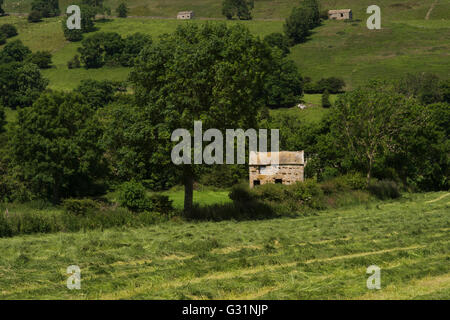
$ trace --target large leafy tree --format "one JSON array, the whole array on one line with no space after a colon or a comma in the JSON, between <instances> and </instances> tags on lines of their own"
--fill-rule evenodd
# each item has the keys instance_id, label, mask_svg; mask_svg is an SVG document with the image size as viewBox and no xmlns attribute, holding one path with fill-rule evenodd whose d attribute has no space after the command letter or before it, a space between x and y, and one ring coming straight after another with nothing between
<instances>
[{"instance_id":1,"label":"large leafy tree","mask_svg":"<svg viewBox=\"0 0 450 320\"><path fill-rule=\"evenodd\" d=\"M192 131L195 120L202 120L204 130L211 128L219 129L256 127L258 109L265 103L265 92L264 85L266 70L270 70L271 51L267 44L257 39L243 26L234 26L230 28L223 24L206 24L201 26L193 25L180 26L173 34L167 35L157 43L143 49L129 78L134 86L136 101L148 119L145 123L149 131L146 136L150 139L146 143L153 146L152 158L160 162L170 163L171 148L173 144L170 140L173 131L182 128ZM192 210L194 169L191 164L182 164L185 189L184 211L189 214Z\"/></svg>"},{"instance_id":2,"label":"large leafy tree","mask_svg":"<svg viewBox=\"0 0 450 320\"><path fill-rule=\"evenodd\" d=\"M13 108L30 106L39 96L48 84L48 80L43 78L40 72L39 67L34 64L30 63L23 64L19 63L12 63L0 65L0 103L8 107Z\"/></svg>"},{"instance_id":3,"label":"large leafy tree","mask_svg":"<svg viewBox=\"0 0 450 320\"><path fill-rule=\"evenodd\" d=\"M300 7L294 7L290 15L286 20L284 26L284 30L285 34L290 41L291 45L293 45L304 42L310 34L310 30L319 25L320 21L319 6L316 0L305 0Z\"/></svg>"},{"instance_id":4,"label":"large leafy tree","mask_svg":"<svg viewBox=\"0 0 450 320\"><path fill-rule=\"evenodd\" d=\"M57 202L64 196L78 196L88 194L95 179L104 172L103 161L103 151L100 147L99 140L101 136L100 126L94 116L94 109L84 102L84 98L80 94L70 93L50 92L44 94L30 107L19 110L17 122L11 132L10 145L10 151L12 155L12 165L20 169L26 182L30 185L35 193Z\"/></svg>"},{"instance_id":5,"label":"large leafy tree","mask_svg":"<svg viewBox=\"0 0 450 320\"><path fill-rule=\"evenodd\" d=\"M377 162L382 160L384 156L396 153L400 148L396 137L414 127L422 126L426 123L426 119L415 99L409 99L402 95L397 93L384 83L372 82L371 84L341 96L332 109L333 116L332 129L337 148L342 148L346 153L346 161L352 162L352 166L366 171L367 177L367 183L369 183L373 173L373 169Z\"/></svg>"},{"instance_id":6,"label":"large leafy tree","mask_svg":"<svg viewBox=\"0 0 450 320\"><path fill-rule=\"evenodd\" d=\"M20 62L25 60L31 53L31 50L26 46L19 40L15 40L6 44L0 52L0 63Z\"/></svg>"}]
</instances>

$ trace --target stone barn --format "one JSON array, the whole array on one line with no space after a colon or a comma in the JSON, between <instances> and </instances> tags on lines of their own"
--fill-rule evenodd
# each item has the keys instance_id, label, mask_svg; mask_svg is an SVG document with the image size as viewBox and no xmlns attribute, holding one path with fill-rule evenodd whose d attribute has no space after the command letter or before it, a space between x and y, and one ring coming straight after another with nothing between
<instances>
[{"instance_id":1,"label":"stone barn","mask_svg":"<svg viewBox=\"0 0 450 320\"><path fill-rule=\"evenodd\" d=\"M292 152L286 151L278 152L278 164L271 164L270 158L273 154L269 152L251 152L249 162L249 180L251 188L258 185L269 183L292 184L298 181L304 181L304 168L305 164L304 157L304 151Z\"/></svg>"},{"instance_id":2,"label":"stone barn","mask_svg":"<svg viewBox=\"0 0 450 320\"><path fill-rule=\"evenodd\" d=\"M339 10L329 10L328 12L328 16L330 20L352 20L352 10L350 9L343 9Z\"/></svg>"},{"instance_id":3,"label":"stone barn","mask_svg":"<svg viewBox=\"0 0 450 320\"><path fill-rule=\"evenodd\" d=\"M192 11L181 11L183 12L179 12L177 16L177 19L193 19L194 17L194 12Z\"/></svg>"}]
</instances>

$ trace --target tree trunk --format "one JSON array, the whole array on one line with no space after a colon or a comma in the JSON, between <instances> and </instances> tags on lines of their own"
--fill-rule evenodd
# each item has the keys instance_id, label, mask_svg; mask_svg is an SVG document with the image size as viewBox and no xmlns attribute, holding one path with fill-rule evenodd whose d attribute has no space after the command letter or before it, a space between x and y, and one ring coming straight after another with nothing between
<instances>
[{"instance_id":1,"label":"tree trunk","mask_svg":"<svg viewBox=\"0 0 450 320\"><path fill-rule=\"evenodd\" d=\"M369 186L371 178L372 164L372 158L369 158L368 168L367 177L367 187Z\"/></svg>"},{"instance_id":2,"label":"tree trunk","mask_svg":"<svg viewBox=\"0 0 450 320\"><path fill-rule=\"evenodd\" d=\"M192 212L193 204L193 181L194 183L192 166L190 165L184 165L183 173L183 177L185 189L184 206L184 212L185 216L190 216Z\"/></svg>"}]
</instances>

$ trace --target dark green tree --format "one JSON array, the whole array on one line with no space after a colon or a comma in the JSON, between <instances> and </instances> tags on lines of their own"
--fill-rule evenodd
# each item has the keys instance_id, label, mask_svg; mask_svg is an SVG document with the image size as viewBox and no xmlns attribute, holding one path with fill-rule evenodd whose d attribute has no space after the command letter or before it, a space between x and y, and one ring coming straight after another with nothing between
<instances>
[{"instance_id":1,"label":"dark green tree","mask_svg":"<svg viewBox=\"0 0 450 320\"><path fill-rule=\"evenodd\" d=\"M101 81L93 80L88 80L82 80L81 83L74 91L80 93L84 97L86 102L94 108L97 109L105 106L113 101L114 101L114 96L119 84L106 80Z\"/></svg>"},{"instance_id":2,"label":"dark green tree","mask_svg":"<svg viewBox=\"0 0 450 320\"><path fill-rule=\"evenodd\" d=\"M153 146L152 159L153 163L169 165L173 144L170 139L173 131L179 128L192 130L195 120L202 120L204 130L211 128L219 129L256 127L258 110L264 105L266 93L264 87L265 75L271 64L271 51L265 43L257 39L243 26L234 26L230 28L223 24L206 24L201 26L193 25L180 26L174 33L163 38L157 43L143 49L136 62L135 66L130 76L136 95L136 101L149 120L145 122L148 132L146 145ZM194 171L192 163L182 165L185 190L185 202L184 207L187 215L192 212Z\"/></svg>"},{"instance_id":3,"label":"dark green tree","mask_svg":"<svg viewBox=\"0 0 450 320\"><path fill-rule=\"evenodd\" d=\"M6 44L0 52L0 63L20 62L25 60L31 53L31 50L26 46L19 40L15 40Z\"/></svg>"},{"instance_id":4,"label":"dark green tree","mask_svg":"<svg viewBox=\"0 0 450 320\"><path fill-rule=\"evenodd\" d=\"M2 8L4 1L5 0L0 0L0 16L4 15L5 13L4 9Z\"/></svg>"},{"instance_id":5,"label":"dark green tree","mask_svg":"<svg viewBox=\"0 0 450 320\"><path fill-rule=\"evenodd\" d=\"M120 3L116 10L118 17L122 18L126 18L128 15L129 10L125 3L123 2L121 3Z\"/></svg>"},{"instance_id":6,"label":"dark green tree","mask_svg":"<svg viewBox=\"0 0 450 320\"><path fill-rule=\"evenodd\" d=\"M329 108L331 107L331 103L329 97L329 91L326 89L323 93L321 99L321 103L323 108Z\"/></svg>"},{"instance_id":7,"label":"dark green tree","mask_svg":"<svg viewBox=\"0 0 450 320\"><path fill-rule=\"evenodd\" d=\"M47 69L51 67L52 63L52 54L48 51L37 51L28 56L27 61L36 65L41 69Z\"/></svg>"},{"instance_id":8,"label":"dark green tree","mask_svg":"<svg viewBox=\"0 0 450 320\"><path fill-rule=\"evenodd\" d=\"M304 42L307 38L309 36L312 23L311 15L310 13L311 9L304 7L300 7L298 8L293 8L290 16L287 18L283 27L286 36L289 40L291 45L293 45Z\"/></svg>"},{"instance_id":9,"label":"dark green tree","mask_svg":"<svg viewBox=\"0 0 450 320\"><path fill-rule=\"evenodd\" d=\"M10 63L1 65L0 66L0 88L3 88L0 92L0 103L7 107L13 108L30 106L41 94L48 84L48 80L43 79L38 67L36 65L29 63L25 64L17 63Z\"/></svg>"},{"instance_id":10,"label":"dark green tree","mask_svg":"<svg viewBox=\"0 0 450 320\"><path fill-rule=\"evenodd\" d=\"M0 104L0 134L4 132L4 127L6 124L6 119L4 107Z\"/></svg>"},{"instance_id":11,"label":"dark green tree","mask_svg":"<svg viewBox=\"0 0 450 320\"><path fill-rule=\"evenodd\" d=\"M252 20L251 11L254 7L254 0L224 0L222 3L222 14L228 19L232 19L235 15L241 20Z\"/></svg>"},{"instance_id":12,"label":"dark green tree","mask_svg":"<svg viewBox=\"0 0 450 320\"><path fill-rule=\"evenodd\" d=\"M8 39L15 36L19 34L18 33L17 29L14 25L10 24L4 24L0 25L0 33L2 33L6 35Z\"/></svg>"},{"instance_id":13,"label":"dark green tree","mask_svg":"<svg viewBox=\"0 0 450 320\"><path fill-rule=\"evenodd\" d=\"M267 105L272 108L287 107L291 107L300 101L303 92L302 88L303 84L302 78L295 63L291 60L281 57L281 51L272 53L274 57L270 72L266 78L265 86L267 93Z\"/></svg>"},{"instance_id":14,"label":"dark green tree","mask_svg":"<svg viewBox=\"0 0 450 320\"><path fill-rule=\"evenodd\" d=\"M4 33L0 33L0 45L2 45L6 43L7 41L7 37Z\"/></svg>"},{"instance_id":15,"label":"dark green tree","mask_svg":"<svg viewBox=\"0 0 450 320\"><path fill-rule=\"evenodd\" d=\"M42 197L50 199L56 203L63 197L70 196L81 196L89 194L96 179L105 172L103 164L103 151L98 143L101 133L99 124L94 116L94 109L85 103L82 95L71 93L50 92L44 94L30 107L19 110L17 122L11 133L10 144L10 151L12 155L12 165L19 168L23 174L23 178L31 187L34 192Z\"/></svg>"},{"instance_id":16,"label":"dark green tree","mask_svg":"<svg viewBox=\"0 0 450 320\"><path fill-rule=\"evenodd\" d=\"M60 14L59 4L59 0L33 0L31 7L32 12L38 12L43 17L51 17L56 16Z\"/></svg>"},{"instance_id":17,"label":"dark green tree","mask_svg":"<svg viewBox=\"0 0 450 320\"><path fill-rule=\"evenodd\" d=\"M41 12L34 10L32 11L31 11L27 18L28 22L33 23L41 22L42 20L42 16Z\"/></svg>"},{"instance_id":18,"label":"dark green tree","mask_svg":"<svg viewBox=\"0 0 450 320\"><path fill-rule=\"evenodd\" d=\"M284 56L288 55L290 52L289 45L289 41L285 35L281 33L271 33L264 38L264 41L268 43L268 45L272 48L276 48L280 49Z\"/></svg>"},{"instance_id":19,"label":"dark green tree","mask_svg":"<svg viewBox=\"0 0 450 320\"><path fill-rule=\"evenodd\" d=\"M136 58L144 47L152 44L152 38L148 35L140 33L136 33L128 36L124 39L123 45L123 49L121 57L121 62L122 66L133 66L135 58Z\"/></svg>"}]
</instances>

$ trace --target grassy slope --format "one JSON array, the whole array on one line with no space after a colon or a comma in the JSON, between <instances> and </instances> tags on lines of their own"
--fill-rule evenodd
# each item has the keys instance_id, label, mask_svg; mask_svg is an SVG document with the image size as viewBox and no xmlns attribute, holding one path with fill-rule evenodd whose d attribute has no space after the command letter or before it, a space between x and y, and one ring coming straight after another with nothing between
<instances>
[{"instance_id":1,"label":"grassy slope","mask_svg":"<svg viewBox=\"0 0 450 320\"><path fill-rule=\"evenodd\" d=\"M354 23L327 21L320 27L314 30L311 40L293 48L290 56L298 65L303 75L311 77L315 80L329 76L342 76L348 84L348 88L352 88L373 78L393 79L409 72L431 71L446 78L450 72L450 67L448 63L450 48L450 20L441 20L447 17L450 7L450 0L440 0L430 15L430 20L424 20L426 14L434 0L428 0L418 3L414 1L405 1L383 0L378 2L382 10L382 30L368 31L365 25L366 15L365 10L371 1L334 0L336 1L322 1L324 8L336 8L351 7L354 12ZM50 88L68 90L74 88L83 78L125 80L130 69L124 68L106 68L94 70L68 70L66 65L68 60L75 54L79 43L69 43L65 41L61 30L59 18L47 19L45 23L28 24L25 18L13 17L3 17L0 21L17 24L20 34L18 38L23 40L33 51L46 49L52 51L56 68L43 71L44 75L50 79ZM101 31L115 31L124 35L136 32L145 32L155 37L174 30L178 25L186 22L173 20L137 19L127 18L99 24ZM279 0L275 4L271 1L256 1L255 17L261 14L263 18L285 17L296 1L285 1ZM227 22L232 24L237 23L244 23L256 34L261 36L282 31L283 21L265 21ZM172 0L155 6L163 12L171 12L180 6L181 1ZM198 0L193 2L197 6L204 6L208 8L208 12L197 14L201 16L213 17L213 6L208 6L210 0ZM139 7L139 1L130 1L135 4ZM269 3L274 10L269 10ZM203 23L201 20L192 23Z\"/></svg>"},{"instance_id":2,"label":"grassy slope","mask_svg":"<svg viewBox=\"0 0 450 320\"><path fill-rule=\"evenodd\" d=\"M33 235L0 240L0 299L23 298L60 298L64 299L107 298L187 298L210 299L230 298L247 299L356 299L360 298L409 299L450 298L450 274L448 269L450 230L448 216L450 201L449 192L407 195L401 200L323 212L316 216L299 218L241 222L199 223L167 223L140 229L94 231L69 234ZM80 265L82 274L82 290L66 290L66 268L73 264ZM374 264L381 267L381 290L371 291L366 288L366 267Z\"/></svg>"}]
</instances>

